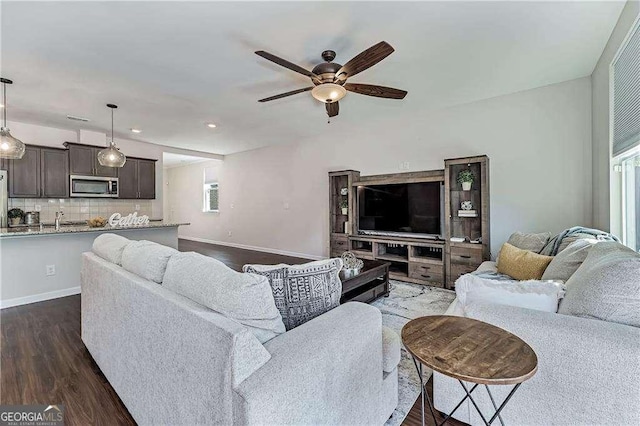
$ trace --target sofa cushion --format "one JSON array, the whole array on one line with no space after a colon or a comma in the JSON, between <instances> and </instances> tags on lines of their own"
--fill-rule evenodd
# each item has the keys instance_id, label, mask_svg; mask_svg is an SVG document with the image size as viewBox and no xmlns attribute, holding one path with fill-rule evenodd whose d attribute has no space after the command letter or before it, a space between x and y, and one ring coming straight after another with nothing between
<instances>
[{"instance_id":1,"label":"sofa cushion","mask_svg":"<svg viewBox=\"0 0 640 426\"><path fill-rule=\"evenodd\" d=\"M245 274L234 271L215 259L192 252L175 254L170 258L163 282L163 286L202 305L238 322L246 327L263 343L284 332L285 328L280 313L276 307L268 280L263 276L252 274Z\"/></svg>"},{"instance_id":2,"label":"sofa cushion","mask_svg":"<svg viewBox=\"0 0 640 426\"><path fill-rule=\"evenodd\" d=\"M94 241L92 245L92 252L103 259L120 266L122 265L122 254L125 248L131 241L131 240L116 234L110 233L106 233L98 236Z\"/></svg>"},{"instance_id":3,"label":"sofa cushion","mask_svg":"<svg viewBox=\"0 0 640 426\"><path fill-rule=\"evenodd\" d=\"M551 233L547 232L541 233L532 233L514 232L509 238L507 242L513 246L523 250L531 251L535 253L539 253L541 249L545 246L551 237Z\"/></svg>"},{"instance_id":4,"label":"sofa cushion","mask_svg":"<svg viewBox=\"0 0 640 426\"><path fill-rule=\"evenodd\" d=\"M570 244L563 250L558 253L550 262L542 277L542 280L558 280L567 281L585 260L592 246L599 242L594 239L578 239Z\"/></svg>"},{"instance_id":5,"label":"sofa cushion","mask_svg":"<svg viewBox=\"0 0 640 426\"><path fill-rule=\"evenodd\" d=\"M616 242L600 242L591 248L585 260L567 282L566 296L560 306L559 313L563 314L596 319L617 323L640 327L640 254Z\"/></svg>"},{"instance_id":6,"label":"sofa cushion","mask_svg":"<svg viewBox=\"0 0 640 426\"><path fill-rule=\"evenodd\" d=\"M396 332L386 326L382 326L382 343L383 347L382 351L383 359L383 371L388 373L397 368L401 358L401 342L400 338Z\"/></svg>"},{"instance_id":7,"label":"sofa cushion","mask_svg":"<svg viewBox=\"0 0 640 426\"><path fill-rule=\"evenodd\" d=\"M500 260L497 267L500 274L505 274L517 280L539 280L553 257L540 255L531 251L520 249L506 242L501 249L500 256Z\"/></svg>"},{"instance_id":8,"label":"sofa cushion","mask_svg":"<svg viewBox=\"0 0 640 426\"><path fill-rule=\"evenodd\" d=\"M122 259L122 267L126 270L156 283L162 283L166 268L170 257L179 252L172 248L149 241L143 240L139 241L133 241L123 250Z\"/></svg>"},{"instance_id":9,"label":"sofa cushion","mask_svg":"<svg viewBox=\"0 0 640 426\"><path fill-rule=\"evenodd\" d=\"M458 304L463 311L474 302L491 303L525 308L555 313L558 309L558 305L564 294L563 284L559 282L534 280L511 282L493 280L482 278L472 274L465 274L456 281L455 288Z\"/></svg>"},{"instance_id":10,"label":"sofa cushion","mask_svg":"<svg viewBox=\"0 0 640 426\"><path fill-rule=\"evenodd\" d=\"M246 265L242 268L244 272L259 274L267 277L272 289L276 305L281 314L286 329L290 330L340 305L342 285L338 274L342 268L343 264L341 259L328 259L299 265Z\"/></svg>"}]
</instances>

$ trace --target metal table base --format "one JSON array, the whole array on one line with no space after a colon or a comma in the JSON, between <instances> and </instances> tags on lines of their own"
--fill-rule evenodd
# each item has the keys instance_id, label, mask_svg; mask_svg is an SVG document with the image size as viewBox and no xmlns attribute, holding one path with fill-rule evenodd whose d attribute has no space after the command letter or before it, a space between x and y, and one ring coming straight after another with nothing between
<instances>
[{"instance_id":1,"label":"metal table base","mask_svg":"<svg viewBox=\"0 0 640 426\"><path fill-rule=\"evenodd\" d=\"M465 396L455 407L449 414L445 416L443 421L438 423L435 412L435 409L429 396L425 391L425 386L422 369L422 364L412 356L413 361L417 371L420 380L421 390L421 414L422 426L425 426L425 395L435 426L443 426L464 402L469 399L482 419L486 426L490 425L498 418L502 426L504 426L504 422L500 414L503 409L521 384L521 383L516 384L498 408L493 396L490 391L488 385L484 385L490 398L495 411L491 418L488 421L471 395L480 384L474 384L469 390L462 380L458 380L465 392Z\"/></svg>"}]
</instances>

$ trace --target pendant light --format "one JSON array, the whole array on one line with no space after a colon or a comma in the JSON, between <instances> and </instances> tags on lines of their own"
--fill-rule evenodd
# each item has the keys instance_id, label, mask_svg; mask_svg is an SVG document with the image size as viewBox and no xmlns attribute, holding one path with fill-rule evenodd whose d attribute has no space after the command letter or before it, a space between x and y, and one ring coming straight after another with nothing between
<instances>
[{"instance_id":1,"label":"pendant light","mask_svg":"<svg viewBox=\"0 0 640 426\"><path fill-rule=\"evenodd\" d=\"M119 168L124 166L126 162L126 158L124 154L120 152L116 145L114 141L114 126L113 122L114 111L117 107L117 105L111 104L106 104L111 110L111 140L108 148L99 151L97 156L99 164L106 167L115 167Z\"/></svg>"},{"instance_id":2,"label":"pendant light","mask_svg":"<svg viewBox=\"0 0 640 426\"><path fill-rule=\"evenodd\" d=\"M0 81L3 85L3 123L1 128L0 126L0 158L15 159L20 159L24 156L26 147L24 143L18 139L14 138L11 134L7 126L7 118L6 85L13 83L10 79L0 78Z\"/></svg>"}]
</instances>

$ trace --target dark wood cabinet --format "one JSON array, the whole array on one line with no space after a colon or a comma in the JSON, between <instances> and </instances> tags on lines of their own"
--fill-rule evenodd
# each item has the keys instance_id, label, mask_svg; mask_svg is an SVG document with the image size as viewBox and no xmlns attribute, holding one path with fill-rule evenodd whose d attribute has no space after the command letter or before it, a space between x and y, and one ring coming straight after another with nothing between
<instances>
[{"instance_id":1,"label":"dark wood cabinet","mask_svg":"<svg viewBox=\"0 0 640 426\"><path fill-rule=\"evenodd\" d=\"M67 198L69 195L69 158L67 150L48 148L42 148L40 156L41 162L40 172L41 174L41 196L51 198Z\"/></svg>"},{"instance_id":2,"label":"dark wood cabinet","mask_svg":"<svg viewBox=\"0 0 640 426\"><path fill-rule=\"evenodd\" d=\"M69 198L69 175L119 177L119 199L156 199L155 181L156 175L155 169L156 165L156 160L129 157L123 168L108 168L97 165L97 152L102 148L70 143L65 143L66 149L32 146L27 146L24 157L19 160L12 160L0 159L0 169L8 169L8 183L9 197L18 198Z\"/></svg>"},{"instance_id":3,"label":"dark wood cabinet","mask_svg":"<svg viewBox=\"0 0 640 426\"><path fill-rule=\"evenodd\" d=\"M18 198L37 198L41 196L41 149L37 147L27 146L23 158L19 160L9 160L8 165L9 197Z\"/></svg>"},{"instance_id":4,"label":"dark wood cabinet","mask_svg":"<svg viewBox=\"0 0 640 426\"><path fill-rule=\"evenodd\" d=\"M156 195L155 190L155 165L155 161L139 159L138 162L138 198L145 199L155 199Z\"/></svg>"},{"instance_id":5,"label":"dark wood cabinet","mask_svg":"<svg viewBox=\"0 0 640 426\"><path fill-rule=\"evenodd\" d=\"M68 149L69 163L70 174L75 175L91 176L116 177L118 173L117 168L101 166L97 159L98 152L103 148L85 145L70 143L65 143Z\"/></svg>"},{"instance_id":6,"label":"dark wood cabinet","mask_svg":"<svg viewBox=\"0 0 640 426\"><path fill-rule=\"evenodd\" d=\"M138 198L138 160L128 158L124 166L118 170L119 198L124 199L134 199Z\"/></svg>"},{"instance_id":7,"label":"dark wood cabinet","mask_svg":"<svg viewBox=\"0 0 640 426\"><path fill-rule=\"evenodd\" d=\"M155 199L155 161L146 159L127 158L125 165L118 170L119 188L119 198L124 199Z\"/></svg>"},{"instance_id":8,"label":"dark wood cabinet","mask_svg":"<svg viewBox=\"0 0 640 426\"><path fill-rule=\"evenodd\" d=\"M94 176L94 168L95 160L93 147L67 144L68 150L70 173L74 175Z\"/></svg>"}]
</instances>

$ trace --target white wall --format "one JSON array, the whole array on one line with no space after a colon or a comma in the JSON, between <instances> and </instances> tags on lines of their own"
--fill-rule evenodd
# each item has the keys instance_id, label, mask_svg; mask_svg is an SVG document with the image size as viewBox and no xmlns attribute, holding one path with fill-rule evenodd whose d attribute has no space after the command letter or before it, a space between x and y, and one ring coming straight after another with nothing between
<instances>
[{"instance_id":1,"label":"white wall","mask_svg":"<svg viewBox=\"0 0 640 426\"><path fill-rule=\"evenodd\" d=\"M487 154L491 160L491 209L492 251L494 255L512 231L559 231L572 225L592 225L591 134L591 79L588 77L434 112L417 111L412 116L394 116L384 121L372 122L369 127L337 132L328 124L326 134L292 145L280 145L226 156L219 168L221 212L213 215L201 213L202 195L197 186L190 190L188 181L202 175L203 163L169 170L169 186L185 213L173 220L187 220L193 225L180 228L178 235L317 256L328 255L328 170L359 169L363 175L398 172L400 162L409 161L409 171L441 169L445 158Z\"/></svg>"},{"instance_id":2,"label":"white wall","mask_svg":"<svg viewBox=\"0 0 640 426\"><path fill-rule=\"evenodd\" d=\"M630 0L626 4L591 77L592 83L592 115L593 159L593 203L594 227L610 231L617 235L621 235L620 198L620 191L619 176L612 171L611 162L610 123L609 105L610 95L610 65L631 27L640 14L640 0Z\"/></svg>"},{"instance_id":3,"label":"white wall","mask_svg":"<svg viewBox=\"0 0 640 426\"><path fill-rule=\"evenodd\" d=\"M79 131L54 128L40 125L9 121L8 125L13 135L27 144L63 148L64 142L73 142L99 146L106 145L106 133L84 130ZM222 159L224 156L169 147L137 141L116 138L116 143L125 155L159 160L156 164L156 199L151 202L151 215L155 218L163 218L163 152L169 152L190 155L194 155L209 158Z\"/></svg>"}]
</instances>

